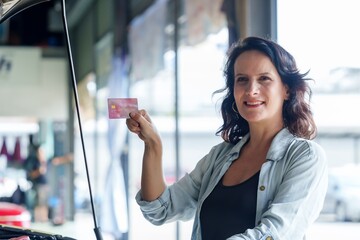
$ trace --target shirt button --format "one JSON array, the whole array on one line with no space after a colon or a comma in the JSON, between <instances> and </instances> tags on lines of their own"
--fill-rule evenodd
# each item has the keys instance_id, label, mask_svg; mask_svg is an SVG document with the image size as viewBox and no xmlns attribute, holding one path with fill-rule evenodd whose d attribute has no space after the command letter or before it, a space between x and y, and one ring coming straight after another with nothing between
<instances>
[{"instance_id":1,"label":"shirt button","mask_svg":"<svg viewBox=\"0 0 360 240\"><path fill-rule=\"evenodd\" d=\"M260 188L260 191L264 191L265 190L265 186L261 185L263 186L260 186L259 190ZM267 238L266 240L268 240Z\"/></svg>"},{"instance_id":2,"label":"shirt button","mask_svg":"<svg viewBox=\"0 0 360 240\"><path fill-rule=\"evenodd\" d=\"M269 236L269 237L266 238L266 240L273 240L273 238Z\"/></svg>"}]
</instances>

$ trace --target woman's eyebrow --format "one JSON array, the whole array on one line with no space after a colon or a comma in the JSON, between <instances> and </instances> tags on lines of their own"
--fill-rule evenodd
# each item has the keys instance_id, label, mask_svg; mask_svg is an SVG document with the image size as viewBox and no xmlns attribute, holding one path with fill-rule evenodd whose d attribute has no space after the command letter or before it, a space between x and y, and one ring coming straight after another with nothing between
<instances>
[{"instance_id":1,"label":"woman's eyebrow","mask_svg":"<svg viewBox=\"0 0 360 240\"><path fill-rule=\"evenodd\" d=\"M272 73L270 72L261 72L257 74L255 75L272 75ZM242 73L237 73L236 72L235 77L238 76L248 76L248 74Z\"/></svg>"},{"instance_id":2,"label":"woman's eyebrow","mask_svg":"<svg viewBox=\"0 0 360 240\"><path fill-rule=\"evenodd\" d=\"M263 73L259 73L259 75L271 75L271 73L269 72L261 72Z\"/></svg>"}]
</instances>

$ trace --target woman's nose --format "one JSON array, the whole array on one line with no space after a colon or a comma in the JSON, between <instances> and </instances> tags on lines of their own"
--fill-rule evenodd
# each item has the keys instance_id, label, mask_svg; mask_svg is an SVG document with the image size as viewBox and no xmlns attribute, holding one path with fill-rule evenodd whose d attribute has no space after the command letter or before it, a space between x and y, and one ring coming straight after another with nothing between
<instances>
[{"instance_id":1,"label":"woman's nose","mask_svg":"<svg viewBox=\"0 0 360 240\"><path fill-rule=\"evenodd\" d=\"M254 95L258 94L259 90L259 88L258 84L254 81L249 81L247 85L246 92L246 94L250 95Z\"/></svg>"}]
</instances>

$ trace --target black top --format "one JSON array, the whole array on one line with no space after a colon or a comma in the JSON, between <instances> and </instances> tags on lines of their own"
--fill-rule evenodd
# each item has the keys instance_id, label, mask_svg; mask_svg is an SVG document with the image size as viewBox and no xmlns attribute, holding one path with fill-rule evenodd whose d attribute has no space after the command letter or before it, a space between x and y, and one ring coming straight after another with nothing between
<instances>
[{"instance_id":1,"label":"black top","mask_svg":"<svg viewBox=\"0 0 360 240\"><path fill-rule=\"evenodd\" d=\"M256 206L257 200L257 190L260 170L249 179L237 185L229 186L224 186L221 179L212 192L206 199L203 204L200 214L201 230L203 240L223 240L237 234L244 233L247 229L255 227Z\"/></svg>"}]
</instances>

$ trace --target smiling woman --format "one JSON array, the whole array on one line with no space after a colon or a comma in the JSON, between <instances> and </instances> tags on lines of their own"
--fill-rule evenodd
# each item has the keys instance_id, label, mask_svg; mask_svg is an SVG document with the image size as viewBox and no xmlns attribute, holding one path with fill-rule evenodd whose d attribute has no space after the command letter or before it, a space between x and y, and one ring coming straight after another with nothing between
<instances>
[{"instance_id":1,"label":"smiling woman","mask_svg":"<svg viewBox=\"0 0 360 240\"><path fill-rule=\"evenodd\" d=\"M263 39L254 37L250 37L242 42L233 45L228 58L224 71L227 88L216 91L215 93L226 91L226 95L222 104L222 111L224 122L218 133L222 132L223 138L235 143L243 136L249 132L249 123L247 119L236 111L234 111L234 103L236 100L237 107L244 106L249 106L242 103L257 100L256 97L260 97L265 98L266 96L260 94L262 89L269 89L269 85L273 86L276 81L278 89L272 89L277 93L272 93L273 97L268 99L268 101L274 101L274 96L280 95L279 101L277 107L280 111L277 116L280 117L281 127L286 126L293 135L311 139L316 135L316 129L309 103L311 95L311 90L306 77L308 73L300 73L293 56L279 45L270 41ZM241 91L239 90L243 90L245 99L241 98L237 99L236 93ZM266 102L266 99L261 99L265 106L273 102ZM252 89L253 86L262 87ZM254 86L248 83L255 82ZM257 91L249 93L249 86L251 91Z\"/></svg>"},{"instance_id":2,"label":"smiling woman","mask_svg":"<svg viewBox=\"0 0 360 240\"><path fill-rule=\"evenodd\" d=\"M223 123L218 133L225 140L211 149L197 164L193 170L178 181L168 187L162 173L162 140L149 114L143 109L131 112L126 122L128 129L139 137L144 143L144 148L141 179L141 190L136 194L136 199L145 218L156 225L177 220L188 220L195 216L193 225L192 238L197 240L238 239L271 239L300 240L305 238L305 233L318 216L322 207L327 186L327 174L326 157L321 147L312 140L316 130L306 95L310 91L304 74L300 73L292 56L278 44L270 40L256 37L249 37L237 43L230 49L225 68L226 87L215 93L226 92L221 107ZM235 101L238 109L234 108Z\"/></svg>"}]
</instances>

